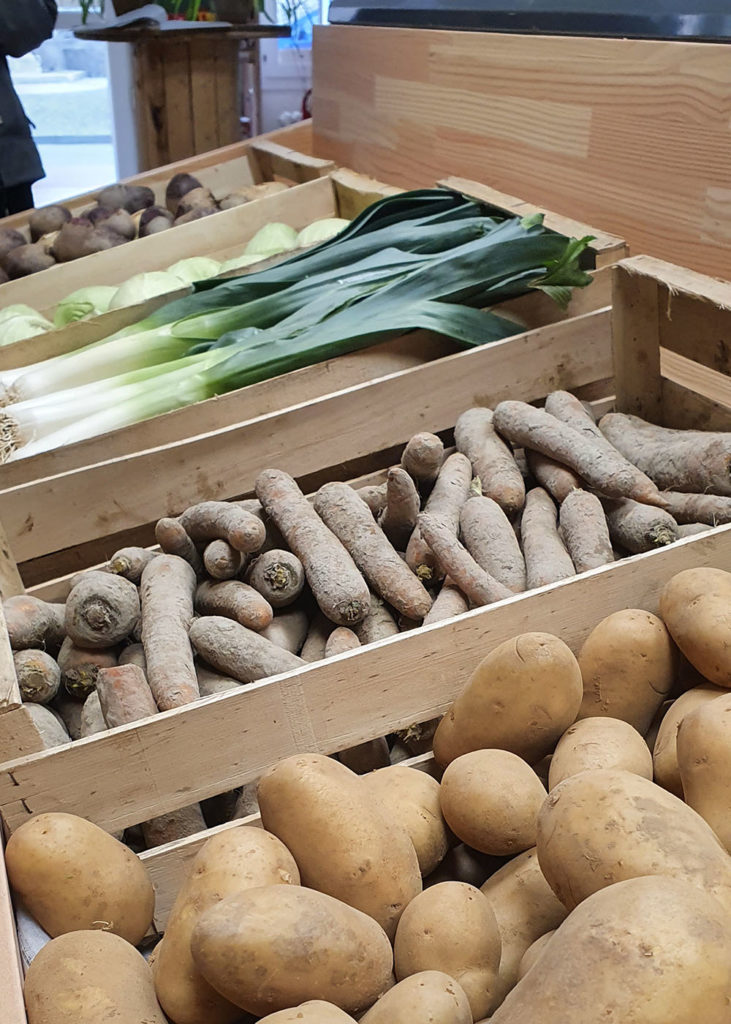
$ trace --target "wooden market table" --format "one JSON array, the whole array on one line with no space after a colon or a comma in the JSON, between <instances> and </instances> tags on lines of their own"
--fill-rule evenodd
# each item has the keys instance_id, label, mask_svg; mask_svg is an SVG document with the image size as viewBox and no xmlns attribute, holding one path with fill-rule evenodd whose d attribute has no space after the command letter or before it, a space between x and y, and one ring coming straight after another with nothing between
<instances>
[{"instance_id":1,"label":"wooden market table","mask_svg":"<svg viewBox=\"0 0 731 1024\"><path fill-rule=\"evenodd\" d=\"M291 35L287 25L247 24L162 30L158 27L136 25L118 29L107 27L77 29L75 33L79 38L103 42L128 43L133 46L134 97L140 170L147 170L240 141L242 137L241 117L242 111L240 65L241 51L245 52L255 71L255 104L259 107L258 68L258 43L263 38L281 38Z\"/></svg>"}]
</instances>

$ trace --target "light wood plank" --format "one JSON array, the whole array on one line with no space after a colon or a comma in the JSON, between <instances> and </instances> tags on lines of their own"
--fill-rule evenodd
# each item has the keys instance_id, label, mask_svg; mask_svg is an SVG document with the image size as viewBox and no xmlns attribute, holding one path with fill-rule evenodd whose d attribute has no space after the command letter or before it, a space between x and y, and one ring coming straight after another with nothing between
<instances>
[{"instance_id":1,"label":"light wood plank","mask_svg":"<svg viewBox=\"0 0 731 1024\"><path fill-rule=\"evenodd\" d=\"M663 377L678 384L682 385L703 397L711 400L719 406L731 411L731 375L718 373L698 362L662 348L661 353L661 366Z\"/></svg>"},{"instance_id":2,"label":"light wood plank","mask_svg":"<svg viewBox=\"0 0 731 1024\"><path fill-rule=\"evenodd\" d=\"M0 834L0 993L3 1024L27 1024L23 995L23 974L17 938L13 909L4 861L4 842Z\"/></svg>"},{"instance_id":3,"label":"light wood plank","mask_svg":"<svg viewBox=\"0 0 731 1024\"><path fill-rule=\"evenodd\" d=\"M198 833L185 839L172 842L139 854L153 882L156 898L153 924L157 932L163 932L177 894L188 875L192 861L209 839L221 832L244 826L262 828L261 817L256 813ZM401 766L423 771L437 778L442 778L430 752L399 762Z\"/></svg>"},{"instance_id":4,"label":"light wood plank","mask_svg":"<svg viewBox=\"0 0 731 1024\"><path fill-rule=\"evenodd\" d=\"M540 36L342 26L316 27L313 52L315 149L320 155L398 184L426 184L447 173L482 180L489 167L489 185L539 206L597 226L627 241L632 251L647 252L708 273L731 278L731 208L727 169L731 161L731 72L724 44Z\"/></svg>"},{"instance_id":5,"label":"light wood plank","mask_svg":"<svg viewBox=\"0 0 731 1024\"><path fill-rule=\"evenodd\" d=\"M681 429L689 429L731 432L731 411L728 405L723 405L673 380L664 379L662 383L663 409L662 421L665 426Z\"/></svg>"},{"instance_id":6,"label":"light wood plank","mask_svg":"<svg viewBox=\"0 0 731 1024\"><path fill-rule=\"evenodd\" d=\"M662 391L659 340L659 284L653 279L632 274L618 264L613 270L612 332L617 405L620 410L660 424L662 416Z\"/></svg>"},{"instance_id":7,"label":"light wood plank","mask_svg":"<svg viewBox=\"0 0 731 1024\"><path fill-rule=\"evenodd\" d=\"M20 707L22 701L13 662L13 655L10 644L3 608L0 603L0 714L15 710Z\"/></svg>"},{"instance_id":8,"label":"light wood plank","mask_svg":"<svg viewBox=\"0 0 731 1024\"><path fill-rule=\"evenodd\" d=\"M17 706L0 714L0 761L14 760L44 750L44 744L32 719L25 706Z\"/></svg>"},{"instance_id":9,"label":"light wood plank","mask_svg":"<svg viewBox=\"0 0 731 1024\"><path fill-rule=\"evenodd\" d=\"M391 185L386 184L349 169L340 168L331 175L337 198L338 216L348 219L353 219L363 211L369 205L388 196L397 194L403 190Z\"/></svg>"},{"instance_id":10,"label":"light wood plank","mask_svg":"<svg viewBox=\"0 0 731 1024\"><path fill-rule=\"evenodd\" d=\"M216 87L215 78L217 70L218 41L210 37L202 37L197 40L191 40L190 81L191 109L194 152L198 153L207 152L219 145L216 111Z\"/></svg>"},{"instance_id":11,"label":"light wood plank","mask_svg":"<svg viewBox=\"0 0 731 1024\"><path fill-rule=\"evenodd\" d=\"M656 612L661 588L672 574L694 566L712 566L731 571L731 525L679 542L667 548L612 564L573 579L386 640L311 666L96 736L0 768L0 807L7 826L12 832L33 813L51 809L79 813L111 831L190 803L192 793L200 800L257 778L286 755L315 749L327 754L444 713L482 657L498 643L527 630L555 633L576 651L594 625L612 611L632 606ZM79 779L93 780L93 786L79 786Z\"/></svg>"},{"instance_id":12,"label":"light wood plank","mask_svg":"<svg viewBox=\"0 0 731 1024\"><path fill-rule=\"evenodd\" d=\"M257 183L282 179L295 183L300 183L324 176L336 170L334 162L296 152L263 136L251 140L249 152L254 165Z\"/></svg>"},{"instance_id":13,"label":"light wood plank","mask_svg":"<svg viewBox=\"0 0 731 1024\"><path fill-rule=\"evenodd\" d=\"M557 387L572 388L612 375L608 311L599 311L398 373L260 418L171 445L13 488L0 494L0 515L17 563L177 512L198 500L229 497L250 490L263 466L275 466L300 476L404 442L427 424L433 432L451 428L458 413L474 404L490 404L505 398L538 399ZM531 378L525 378L525 354L530 358Z\"/></svg>"}]
</instances>

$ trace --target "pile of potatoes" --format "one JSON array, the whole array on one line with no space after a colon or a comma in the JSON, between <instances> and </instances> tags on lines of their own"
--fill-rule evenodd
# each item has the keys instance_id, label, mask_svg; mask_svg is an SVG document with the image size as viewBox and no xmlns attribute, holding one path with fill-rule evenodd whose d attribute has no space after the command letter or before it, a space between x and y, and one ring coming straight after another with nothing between
<instances>
[{"instance_id":1,"label":"pile of potatoes","mask_svg":"<svg viewBox=\"0 0 731 1024\"><path fill-rule=\"evenodd\" d=\"M289 186L281 182L269 182L243 187L218 200L198 179L188 173L178 173L166 184L165 205L156 205L155 193L147 186L118 183L108 186L98 194L96 205L76 215L65 206L56 204L30 211L27 232L0 227L0 283L32 274L55 265L118 246L136 238L141 238L240 205L257 198L284 190Z\"/></svg>"},{"instance_id":2,"label":"pile of potatoes","mask_svg":"<svg viewBox=\"0 0 731 1024\"><path fill-rule=\"evenodd\" d=\"M5 858L11 886L18 899L52 939L35 956L26 975L25 994L29 1024L165 1024L485 1024L729 1024L731 1008L731 573L702 567L681 572L666 583L656 615L632 608L609 615L589 634L577 657L558 636L524 632L488 652L435 730L433 761L394 765L360 776L338 761L315 752L292 755L271 768L257 783L260 820L217 831L200 847L147 964L139 952L154 918L154 891L142 860L89 821L62 813L37 814L9 839Z\"/></svg>"}]
</instances>

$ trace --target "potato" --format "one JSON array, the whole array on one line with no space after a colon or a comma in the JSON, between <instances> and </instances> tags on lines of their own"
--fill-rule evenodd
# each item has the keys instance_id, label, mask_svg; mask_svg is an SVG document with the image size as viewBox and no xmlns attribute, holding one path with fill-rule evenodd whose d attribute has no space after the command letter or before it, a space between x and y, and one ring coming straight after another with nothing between
<instances>
[{"instance_id":1,"label":"potato","mask_svg":"<svg viewBox=\"0 0 731 1024\"><path fill-rule=\"evenodd\" d=\"M29 1024L100 1024L105 1021L121 1024L165 1024L165 1018L156 999L150 970L141 954L125 940L108 932L80 930L68 933L54 939L42 948L29 966L25 981L24 994Z\"/></svg>"},{"instance_id":2,"label":"potato","mask_svg":"<svg viewBox=\"0 0 731 1024\"><path fill-rule=\"evenodd\" d=\"M575 723L565 732L554 751L549 771L549 790L553 788L566 778L585 770L599 768L617 768L629 771L651 780L653 776L652 754L642 735L628 723L620 719L597 717L581 719Z\"/></svg>"},{"instance_id":3,"label":"potato","mask_svg":"<svg viewBox=\"0 0 731 1024\"><path fill-rule=\"evenodd\" d=\"M583 682L583 698L578 718L610 717L626 721L644 736L657 710L672 688L677 668L677 653L668 632L660 619L648 612L635 609L624 609L607 616L591 632L584 643L578 656Z\"/></svg>"},{"instance_id":4,"label":"potato","mask_svg":"<svg viewBox=\"0 0 731 1024\"><path fill-rule=\"evenodd\" d=\"M478 1018L487 1012L493 1000L500 959L501 943L496 919L489 902L476 887L460 882L444 882L427 889L410 903L401 917L394 942L394 960L396 977L399 981L423 971L442 971L458 982L466 994L473 1016Z\"/></svg>"},{"instance_id":5,"label":"potato","mask_svg":"<svg viewBox=\"0 0 731 1024\"><path fill-rule=\"evenodd\" d=\"M360 781L377 800L382 814L393 823L402 825L408 833L415 848L422 877L430 874L443 859L448 850L450 839L440 806L440 784L426 772L400 765L393 765L365 775Z\"/></svg>"},{"instance_id":6,"label":"potato","mask_svg":"<svg viewBox=\"0 0 731 1024\"><path fill-rule=\"evenodd\" d=\"M695 687L680 695L672 704L660 725L653 751L654 782L683 800L683 787L678 763L677 746L678 731L685 716L695 709L725 694L727 691L710 683L706 683Z\"/></svg>"},{"instance_id":7,"label":"potato","mask_svg":"<svg viewBox=\"0 0 731 1024\"><path fill-rule=\"evenodd\" d=\"M731 860L706 822L688 806L650 781L628 772L610 769L584 771L567 779L551 791L539 815L537 848L541 870L557 896L572 911L581 901L599 889L640 875L661 874L682 878L711 893L731 909Z\"/></svg>"},{"instance_id":8,"label":"potato","mask_svg":"<svg viewBox=\"0 0 731 1024\"><path fill-rule=\"evenodd\" d=\"M444 772L440 792L441 807L447 824L461 840L480 852L496 856L513 855L535 846L538 813L546 796L546 790L531 767L518 756L505 750L487 749L465 754L452 761Z\"/></svg>"},{"instance_id":9,"label":"potato","mask_svg":"<svg viewBox=\"0 0 731 1024\"><path fill-rule=\"evenodd\" d=\"M19 827L7 843L6 864L11 888L21 897L29 912L49 935L56 937L68 932L89 929L98 929L115 933L134 945L141 941L152 921L154 909L154 890L144 865L132 851L93 823L71 814L51 812L36 815Z\"/></svg>"},{"instance_id":10,"label":"potato","mask_svg":"<svg viewBox=\"0 0 731 1024\"><path fill-rule=\"evenodd\" d=\"M521 1024L540 1020L540 1024L686 1024L695 1020L708 1024L729 1024L731 928L724 910L710 895L680 879L658 876L647 876L624 881L591 895L576 909L554 935L538 961L490 1019L492 1024Z\"/></svg>"},{"instance_id":11,"label":"potato","mask_svg":"<svg viewBox=\"0 0 731 1024\"><path fill-rule=\"evenodd\" d=\"M731 658L728 653L731 648L731 574L720 569L700 567L679 572L667 583L660 596L660 614L673 639L690 663L709 681L721 687L731 688Z\"/></svg>"},{"instance_id":12,"label":"potato","mask_svg":"<svg viewBox=\"0 0 731 1024\"><path fill-rule=\"evenodd\" d=\"M391 938L404 908L421 889L421 878L416 852L406 830L382 815L377 798L369 795L361 779L343 765L322 754L294 755L278 763L260 779L257 793L263 826L281 839L293 855L299 868L303 885L334 897L373 917Z\"/></svg>"},{"instance_id":13,"label":"potato","mask_svg":"<svg viewBox=\"0 0 731 1024\"><path fill-rule=\"evenodd\" d=\"M677 736L677 755L685 802L708 823L727 850L731 854L731 693L691 710L682 720Z\"/></svg>"},{"instance_id":14,"label":"potato","mask_svg":"<svg viewBox=\"0 0 731 1024\"><path fill-rule=\"evenodd\" d=\"M371 1006L390 986L393 961L391 947L385 932L371 917L323 893L297 886L279 885L251 889L226 898L203 912L194 929L191 944L194 961L208 982L234 1004L251 1013L261 1016L311 1000L324 1000L351 1014Z\"/></svg>"},{"instance_id":15,"label":"potato","mask_svg":"<svg viewBox=\"0 0 731 1024\"><path fill-rule=\"evenodd\" d=\"M542 873L535 849L531 849L514 858L489 878L480 888L489 901L496 918L501 939L501 953L499 971L492 1008L498 1006L516 983L521 960L527 949L541 936L558 927L567 916L566 908L557 898Z\"/></svg>"},{"instance_id":16,"label":"potato","mask_svg":"<svg viewBox=\"0 0 731 1024\"><path fill-rule=\"evenodd\" d=\"M544 949L551 937L556 933L554 929L534 941L528 948L521 959L518 970L518 981L520 981L535 963Z\"/></svg>"},{"instance_id":17,"label":"potato","mask_svg":"<svg viewBox=\"0 0 731 1024\"><path fill-rule=\"evenodd\" d=\"M226 897L248 889L281 884L299 885L299 873L293 857L278 839L261 828L241 826L217 834L208 840L192 862L189 874L178 894L167 924L163 946L157 954L154 972L157 996L167 1015L177 1024L197 1024L204 1019L207 1024L228 1024L239 1019L240 1011L210 986L195 967L190 950L191 936L196 923L204 911Z\"/></svg>"},{"instance_id":18,"label":"potato","mask_svg":"<svg viewBox=\"0 0 731 1024\"><path fill-rule=\"evenodd\" d=\"M486 656L472 674L464 690L441 721L434 736L434 757L443 767L462 754L482 748L498 748L513 752L531 764L538 762L551 751L560 736L576 718L581 701L581 674L576 660L566 644L555 636L543 633L525 633L501 644Z\"/></svg>"},{"instance_id":19,"label":"potato","mask_svg":"<svg viewBox=\"0 0 731 1024\"><path fill-rule=\"evenodd\" d=\"M332 1004L317 1000L312 1000L293 1008L275 1012L260 1019L259 1024L355 1024L354 1018Z\"/></svg>"},{"instance_id":20,"label":"potato","mask_svg":"<svg viewBox=\"0 0 731 1024\"><path fill-rule=\"evenodd\" d=\"M468 998L460 985L450 976L442 972L429 970L411 975L384 994L360 1020L360 1024L434 1024L472 1024L473 1019Z\"/></svg>"}]
</instances>

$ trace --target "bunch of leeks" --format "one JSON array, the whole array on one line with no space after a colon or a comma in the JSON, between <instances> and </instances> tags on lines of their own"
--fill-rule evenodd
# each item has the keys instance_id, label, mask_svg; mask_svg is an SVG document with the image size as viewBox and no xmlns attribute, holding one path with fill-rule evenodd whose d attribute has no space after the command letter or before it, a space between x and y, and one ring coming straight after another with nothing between
<instances>
[{"instance_id":1,"label":"bunch of leeks","mask_svg":"<svg viewBox=\"0 0 731 1024\"><path fill-rule=\"evenodd\" d=\"M540 217L500 220L482 215L479 205L453 192L436 189L405 193L376 202L334 238L265 269L225 280L198 283L195 293L165 305L144 320L86 348L29 367L0 374L5 407L0 422L0 458L25 457L84 439L420 328L446 335L465 346L489 343L520 331L515 323L483 309L537 288L565 305L573 288L590 282L578 263L589 239L573 240L545 230Z\"/></svg>"}]
</instances>

